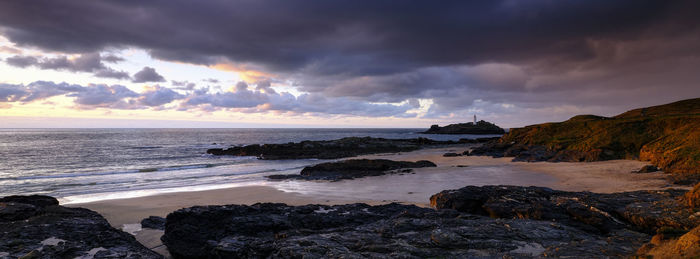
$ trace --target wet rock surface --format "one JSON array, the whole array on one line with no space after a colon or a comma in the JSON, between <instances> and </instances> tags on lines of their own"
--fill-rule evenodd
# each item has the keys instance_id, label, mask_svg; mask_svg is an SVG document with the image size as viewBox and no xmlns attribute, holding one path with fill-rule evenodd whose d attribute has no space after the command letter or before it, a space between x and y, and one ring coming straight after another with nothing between
<instances>
[{"instance_id":1,"label":"wet rock surface","mask_svg":"<svg viewBox=\"0 0 700 259\"><path fill-rule=\"evenodd\" d=\"M411 205L392 204L376 206L357 204L329 206L323 205L288 206L284 204L266 204L194 207L179 210L168 215L163 241L175 258L266 257L294 257L317 258L329 257L414 258L436 257L459 258L511 258L567 257L580 258L622 257L633 255L661 227L690 230L698 224L699 219L693 216L693 211L680 204L677 199L684 193L680 190L631 192L610 194L597 194L585 192L566 192L537 187L493 186L476 187L471 186L456 190L444 191L433 196L430 203L438 209L422 208ZM693 235L686 240L695 240Z\"/></svg>"},{"instance_id":2,"label":"wet rock surface","mask_svg":"<svg viewBox=\"0 0 700 259\"><path fill-rule=\"evenodd\" d=\"M542 187L498 186L486 186L482 187L468 186L460 189L443 191L430 197L431 206L440 209L453 209L462 212L499 218L515 218L554 221L578 228L589 232L605 234L611 231L622 229L630 229L650 234L655 233L659 228L666 227L681 229L690 229L700 224L700 217L694 217L694 210L677 201L687 192L683 190L642 191L602 194L586 192L565 192Z\"/></svg>"},{"instance_id":3,"label":"wet rock surface","mask_svg":"<svg viewBox=\"0 0 700 259\"><path fill-rule=\"evenodd\" d=\"M334 159L369 154L383 153L404 152L413 151L422 148L432 146L473 143L477 143L489 140L491 139L472 140L468 139L457 141L436 141L425 138L407 139L391 139L364 137L349 137L336 140L320 141L304 141L297 143L275 144L250 145L225 149L211 149L207 150L207 154L218 155L249 156L255 156L261 159L269 160L286 159L306 159L310 158L327 159Z\"/></svg>"},{"instance_id":4,"label":"wet rock surface","mask_svg":"<svg viewBox=\"0 0 700 259\"><path fill-rule=\"evenodd\" d=\"M657 172L661 170L657 167L652 165L645 165L639 170L632 172L635 173L648 173Z\"/></svg>"},{"instance_id":5,"label":"wet rock surface","mask_svg":"<svg viewBox=\"0 0 700 259\"><path fill-rule=\"evenodd\" d=\"M138 243L134 237L127 233L111 227L107 221L96 212L81 208L69 208L58 205L58 201L51 197L34 195L36 196L11 196L0 199L0 258L144 258L161 258L163 257Z\"/></svg>"},{"instance_id":6,"label":"wet rock surface","mask_svg":"<svg viewBox=\"0 0 700 259\"><path fill-rule=\"evenodd\" d=\"M182 209L168 215L165 233L163 240L174 257L179 258L273 257L316 258L336 257L357 258L363 257L378 258L416 258L435 257L464 258L468 257L495 258L511 257L526 258L550 256L598 257L627 255L633 253L649 235L624 229L614 230L614 235L598 235L556 222L529 220L496 219L449 210L436 210L408 205L392 204L376 206L357 204L331 206L319 205L293 206L266 203L249 206L239 205L196 207Z\"/></svg>"},{"instance_id":7,"label":"wet rock surface","mask_svg":"<svg viewBox=\"0 0 700 259\"><path fill-rule=\"evenodd\" d=\"M323 163L312 166L305 167L299 175L272 175L268 176L269 179L278 180L288 179L307 180L321 180L336 181L346 179L350 179L396 173L406 173L411 172L410 168L437 167L434 163L424 160L415 162L403 161L395 161L384 159L352 159L343 161Z\"/></svg>"},{"instance_id":8,"label":"wet rock surface","mask_svg":"<svg viewBox=\"0 0 700 259\"><path fill-rule=\"evenodd\" d=\"M160 230L164 230L165 224L165 218L156 216L149 216L148 218L142 219L140 224L143 228L147 228Z\"/></svg>"}]
</instances>

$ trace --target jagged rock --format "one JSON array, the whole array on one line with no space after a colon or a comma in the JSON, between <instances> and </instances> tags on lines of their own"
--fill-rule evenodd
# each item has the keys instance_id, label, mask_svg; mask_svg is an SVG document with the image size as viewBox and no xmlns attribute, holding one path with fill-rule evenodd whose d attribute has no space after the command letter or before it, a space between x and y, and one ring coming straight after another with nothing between
<instances>
[{"instance_id":1,"label":"jagged rock","mask_svg":"<svg viewBox=\"0 0 700 259\"><path fill-rule=\"evenodd\" d=\"M687 192L684 196L682 200L688 207L693 208L700 208L700 183L699 183L695 185L693 189Z\"/></svg>"},{"instance_id":2,"label":"jagged rock","mask_svg":"<svg viewBox=\"0 0 700 259\"><path fill-rule=\"evenodd\" d=\"M644 165L640 170L634 171L632 172L635 173L650 173L659 171L659 168L655 166L651 165Z\"/></svg>"},{"instance_id":3,"label":"jagged rock","mask_svg":"<svg viewBox=\"0 0 700 259\"><path fill-rule=\"evenodd\" d=\"M11 196L0 199L0 254L2 258L139 258L161 258L163 257L138 243L134 237L129 234L111 227L105 219L95 212L81 208L69 208L58 205L58 201L52 197L35 195L33 196Z\"/></svg>"},{"instance_id":4,"label":"jagged rock","mask_svg":"<svg viewBox=\"0 0 700 259\"><path fill-rule=\"evenodd\" d=\"M156 216L149 216L149 217L142 220L141 221L141 226L144 228L148 228L152 229L163 230L165 226L165 218Z\"/></svg>"},{"instance_id":5,"label":"jagged rock","mask_svg":"<svg viewBox=\"0 0 700 259\"><path fill-rule=\"evenodd\" d=\"M428 146L445 145L465 143L470 143L472 142L439 141L431 140L426 138L406 139L391 139L364 137L349 137L336 140L320 141L303 141L298 143L276 144L250 145L239 147L233 147L226 149L211 149L207 150L207 154L220 155L247 156L256 156L261 159L269 160L284 159L306 159L310 158L327 159L334 159L368 154L402 152L413 151Z\"/></svg>"},{"instance_id":6,"label":"jagged rock","mask_svg":"<svg viewBox=\"0 0 700 259\"><path fill-rule=\"evenodd\" d=\"M541 187L499 186L468 186L460 189L443 191L430 197L431 205L438 209L453 209L463 212L499 218L511 218L532 219L553 221L576 227L591 232L606 233L610 231L628 228L647 233L655 233L660 227L669 227L681 229L688 229L692 228L700 223L700 218L692 217L693 211L682 205L676 200L686 191L680 190L648 191L641 191L605 194L601 194L586 192L564 192Z\"/></svg>"},{"instance_id":7,"label":"jagged rock","mask_svg":"<svg viewBox=\"0 0 700 259\"><path fill-rule=\"evenodd\" d=\"M438 125L433 125L426 131L421 133L428 134L504 134L505 130L492 123L481 120L475 124L471 122L467 123L452 124L442 127Z\"/></svg>"},{"instance_id":8,"label":"jagged rock","mask_svg":"<svg viewBox=\"0 0 700 259\"><path fill-rule=\"evenodd\" d=\"M618 159L636 159L648 162L663 169L665 173L670 173L670 181L679 184L694 184L700 182L700 109L700 97L662 105L633 110L613 117L605 117L590 115L580 115L563 122L545 123L512 129L500 139L473 150L471 155L484 155L498 157L514 157L514 161L568 161L572 162L583 161L596 161Z\"/></svg>"},{"instance_id":9,"label":"jagged rock","mask_svg":"<svg viewBox=\"0 0 700 259\"><path fill-rule=\"evenodd\" d=\"M682 231L672 230L676 233L669 235L665 233L660 233L654 236L650 242L644 245L637 251L636 255L640 257L644 257L677 258L700 258L700 225L688 231Z\"/></svg>"},{"instance_id":10,"label":"jagged rock","mask_svg":"<svg viewBox=\"0 0 700 259\"><path fill-rule=\"evenodd\" d=\"M457 153L452 152L448 152L448 153L443 154L443 157L457 157L462 155Z\"/></svg>"},{"instance_id":11,"label":"jagged rock","mask_svg":"<svg viewBox=\"0 0 700 259\"><path fill-rule=\"evenodd\" d=\"M528 145L518 144L513 142L505 143L498 141L490 141L480 146L474 148L467 154L473 156L489 156L497 158L504 157L513 157L512 161L519 162L535 162L539 161L558 162L588 162L601 160L605 160L600 156L606 152L598 150L587 152L572 150L556 150L540 145Z\"/></svg>"},{"instance_id":12,"label":"jagged rock","mask_svg":"<svg viewBox=\"0 0 700 259\"><path fill-rule=\"evenodd\" d=\"M450 209L436 210L408 205L393 204L374 206L362 204L338 205L334 206L318 205L293 206L265 203L250 206L238 205L195 207L178 210L168 215L163 240L174 258L278 258L338 258L427 258L434 257L445 258L537 258L545 256L583 258L620 257L632 254L650 236L625 229L616 229L605 235L588 232L557 222L530 220L498 219L462 213Z\"/></svg>"},{"instance_id":13,"label":"jagged rock","mask_svg":"<svg viewBox=\"0 0 700 259\"><path fill-rule=\"evenodd\" d=\"M274 175L266 176L270 179L278 180L285 179L316 180L323 180L336 181L340 180L382 175L389 173L401 173L410 172L408 168L437 167L434 163L424 160L415 162L401 161L395 161L384 159L352 159L343 161L323 163L312 166L305 167L299 175Z\"/></svg>"}]
</instances>

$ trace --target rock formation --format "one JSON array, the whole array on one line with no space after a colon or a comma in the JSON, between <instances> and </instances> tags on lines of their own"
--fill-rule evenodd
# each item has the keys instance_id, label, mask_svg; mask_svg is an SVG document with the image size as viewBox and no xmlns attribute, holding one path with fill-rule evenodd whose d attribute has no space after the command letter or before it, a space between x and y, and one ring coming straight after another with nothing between
<instances>
[{"instance_id":1,"label":"rock formation","mask_svg":"<svg viewBox=\"0 0 700 259\"><path fill-rule=\"evenodd\" d=\"M428 134L504 134L505 130L492 123L481 120L475 123L470 122L466 123L452 124L442 127L438 125L433 125L426 131L421 133Z\"/></svg>"},{"instance_id":2,"label":"rock formation","mask_svg":"<svg viewBox=\"0 0 700 259\"><path fill-rule=\"evenodd\" d=\"M434 163L424 160L415 162L401 161L395 161L384 159L351 159L342 161L323 163L312 166L305 167L299 175L271 175L267 177L270 179L277 179L323 180L336 181L346 179L351 179L371 176L375 176L394 173L404 173L412 171L405 168L437 167Z\"/></svg>"},{"instance_id":3,"label":"rock formation","mask_svg":"<svg viewBox=\"0 0 700 259\"><path fill-rule=\"evenodd\" d=\"M470 155L488 155L498 157L513 157L517 161L594 161L616 159L637 159L650 162L664 171L672 174L674 182L691 184L700 180L700 126L700 98L652 107L644 108L644 113L637 109L610 118L591 115L580 115L559 123L547 123L512 129L498 141L493 141L473 150Z\"/></svg>"},{"instance_id":4,"label":"rock formation","mask_svg":"<svg viewBox=\"0 0 700 259\"><path fill-rule=\"evenodd\" d=\"M162 256L141 245L132 235L114 228L101 216L95 212L81 208L69 208L58 205L58 201L53 197L35 195L33 196L8 196L0 199L0 258L162 258Z\"/></svg>"},{"instance_id":5,"label":"rock formation","mask_svg":"<svg viewBox=\"0 0 700 259\"><path fill-rule=\"evenodd\" d=\"M458 190L444 191L430 198L437 210L409 205L394 204L371 206L365 204L288 206L284 204L265 203L252 205L200 206L178 210L167 216L165 234L162 239L175 258L284 257L322 258L326 257L417 258L436 257L459 258L481 257L490 258L529 258L552 257L590 258L623 257L633 255L660 228L691 229L700 219L692 217L692 210L682 206L677 200L684 192L679 190L634 192L611 194L598 194L583 192L565 192L536 187L494 186L476 187L470 186ZM681 242L694 242L693 235Z\"/></svg>"},{"instance_id":6,"label":"rock formation","mask_svg":"<svg viewBox=\"0 0 700 259\"><path fill-rule=\"evenodd\" d=\"M306 159L310 158L325 159L334 159L369 154L383 153L404 152L413 151L427 146L446 145L464 143L471 143L478 140L468 140L464 142L448 141L436 141L425 138L407 139L389 139L365 137L349 137L336 140L320 141L303 141L298 143L276 144L250 145L225 149L211 149L207 150L207 154L220 155L247 156L256 156L261 159L271 160L280 159Z\"/></svg>"}]
</instances>

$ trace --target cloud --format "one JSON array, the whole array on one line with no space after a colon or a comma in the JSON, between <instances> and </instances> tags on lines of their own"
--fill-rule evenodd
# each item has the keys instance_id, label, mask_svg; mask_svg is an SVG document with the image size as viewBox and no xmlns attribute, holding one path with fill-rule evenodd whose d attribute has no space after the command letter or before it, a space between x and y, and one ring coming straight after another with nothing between
<instances>
[{"instance_id":1,"label":"cloud","mask_svg":"<svg viewBox=\"0 0 700 259\"><path fill-rule=\"evenodd\" d=\"M492 109L500 112L573 106L578 108L605 106L609 112L696 96L700 81L695 68L700 65L700 19L695 10L700 9L700 2L687 0L675 1L632 0L612 1L597 0L587 1L448 1L438 2L408 1L398 5L390 1L208 1L195 5L183 0L135 2L128 1L86 2L75 0L57 2L46 0L31 4L21 1L0 1L0 33L19 47L37 47L44 50L77 53L94 53L110 49L141 48L157 59L208 65L215 68L239 72L250 83L263 81L288 83L306 95L288 96L260 83L256 88L230 92L204 93L188 95L185 100L214 107L244 109L314 110L324 108L324 100L339 101L339 108L329 107L330 111L341 110L342 104L357 102L356 114L367 111L381 103L402 103L417 99L432 100L430 116L448 117L461 111ZM97 64L87 55L81 64L70 65L64 59L46 60L44 67L72 67L84 70ZM17 66L30 66L31 60L18 58L13 61ZM134 82L166 80L156 76L141 80L134 75ZM180 89L195 90L195 85L182 85ZM515 107L510 110L497 108L506 104ZM137 13L134 19L122 19Z\"/></svg>"},{"instance_id":2,"label":"cloud","mask_svg":"<svg viewBox=\"0 0 700 259\"><path fill-rule=\"evenodd\" d=\"M415 117L415 114L406 112L414 107L408 104L403 105L370 103L362 100L342 97L336 98L328 98L319 94L303 94L297 97L287 92L278 93L271 89L267 81L259 82L254 90L250 90L248 84L241 80L230 92L216 93L210 93L204 90L196 91L187 97L183 105L187 106L204 108L210 111L231 108L241 112L291 112L300 114L311 113L318 115L345 115L377 117ZM186 110L186 107L181 107L181 110Z\"/></svg>"},{"instance_id":3,"label":"cloud","mask_svg":"<svg viewBox=\"0 0 700 259\"><path fill-rule=\"evenodd\" d=\"M279 93L265 90L268 86L268 82L262 82L252 90L248 84L242 81L236 84L230 91L222 92L209 92L209 89L198 89L186 95L181 94L169 88L156 85L144 88L142 92L138 93L122 85L91 84L84 86L65 83L57 83L45 81L37 81L27 85L15 84L0 84L0 103L7 107L14 102L20 102L25 103L43 100L56 96L64 96L72 98L77 109L95 109L99 108L118 109L176 109L182 111L197 109L205 110L210 112L229 109L241 112L277 112L303 114L309 113L321 116L338 115L342 116L399 117L416 117L409 110L415 107L407 103L403 104L372 103L357 99L343 97L337 98L329 98L319 94L303 94L298 97L286 92ZM168 107L163 105L174 103L178 100L183 100L178 107Z\"/></svg>"},{"instance_id":4,"label":"cloud","mask_svg":"<svg viewBox=\"0 0 700 259\"><path fill-rule=\"evenodd\" d=\"M184 96L168 88L157 86L147 88L147 91L141 93L140 97L138 98L138 102L143 105L155 107L155 106L159 106L170 103L175 100L183 98Z\"/></svg>"},{"instance_id":5,"label":"cloud","mask_svg":"<svg viewBox=\"0 0 700 259\"><path fill-rule=\"evenodd\" d=\"M196 86L196 84L191 82L185 81L177 81L173 80L171 82L173 86L176 86L176 89L185 90L193 90Z\"/></svg>"},{"instance_id":6,"label":"cloud","mask_svg":"<svg viewBox=\"0 0 700 259\"><path fill-rule=\"evenodd\" d=\"M97 84L86 88L86 90L69 95L71 97L75 97L75 103L81 106L86 107L95 108L99 107L106 108L127 108L130 106L128 102L124 101L125 98L134 97L138 97L138 94L124 86L116 85L110 86L102 84Z\"/></svg>"},{"instance_id":7,"label":"cloud","mask_svg":"<svg viewBox=\"0 0 700 259\"><path fill-rule=\"evenodd\" d=\"M0 84L0 102L23 102L25 103L48 98L55 96L62 95L74 92L79 92L85 90L82 86L63 83L58 83L43 81L37 81L27 85L15 84Z\"/></svg>"},{"instance_id":8,"label":"cloud","mask_svg":"<svg viewBox=\"0 0 700 259\"><path fill-rule=\"evenodd\" d=\"M22 52L23 51L17 48L6 46L0 46L0 53L18 54L21 54Z\"/></svg>"},{"instance_id":9,"label":"cloud","mask_svg":"<svg viewBox=\"0 0 700 259\"><path fill-rule=\"evenodd\" d=\"M49 57L44 57L38 58L34 56L28 56L16 55L8 58L4 61L9 65L17 67L24 68L31 66L35 66L42 69L59 70L74 72L82 72L93 73L93 76L105 78L127 79L131 77L125 71L117 71L104 65L103 61L114 63L120 61L119 57L109 55L103 58L99 53L87 53L79 55L77 58L71 59L63 55L51 58Z\"/></svg>"},{"instance_id":10,"label":"cloud","mask_svg":"<svg viewBox=\"0 0 700 259\"><path fill-rule=\"evenodd\" d=\"M5 60L6 63L12 66L23 68L34 65L38 62L36 58L31 56L21 56L17 55L19 56L14 56L10 57Z\"/></svg>"},{"instance_id":11,"label":"cloud","mask_svg":"<svg viewBox=\"0 0 700 259\"><path fill-rule=\"evenodd\" d=\"M153 82L164 82L165 78L156 72L154 68L150 67L144 67L143 69L138 72L134 74L132 82L136 83Z\"/></svg>"}]
</instances>

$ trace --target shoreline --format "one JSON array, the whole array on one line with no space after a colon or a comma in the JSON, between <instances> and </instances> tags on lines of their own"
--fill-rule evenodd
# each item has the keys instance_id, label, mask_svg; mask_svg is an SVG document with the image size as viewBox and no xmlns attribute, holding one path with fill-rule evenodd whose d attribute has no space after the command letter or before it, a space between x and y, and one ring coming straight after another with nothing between
<instances>
[{"instance_id":1,"label":"shoreline","mask_svg":"<svg viewBox=\"0 0 700 259\"><path fill-rule=\"evenodd\" d=\"M442 157L445 152L460 152L469 148L469 146L431 148L401 153L365 155L353 158L384 159L409 161L428 160L438 164L436 168L417 168L408 174L393 174L333 182L317 181L270 181L258 182L236 187L163 193L138 197L121 198L65 204L70 207L83 207L94 210L103 215L114 227L120 227L124 224L134 224L149 216L165 216L170 212L182 208L194 206L234 204L253 204L259 202L277 202L291 205L320 204L332 205L354 203L381 204L395 202L425 207L429 206L429 196L444 190L455 189L470 185L505 185L538 186L567 191L588 191L602 193L609 193L642 190L655 190L672 188L687 189L690 187L670 184L663 173L634 174L630 172L648 163L634 160L616 160L593 162L510 162L511 158L495 158L480 156Z\"/></svg>"},{"instance_id":2,"label":"shoreline","mask_svg":"<svg viewBox=\"0 0 700 259\"><path fill-rule=\"evenodd\" d=\"M538 186L567 191L587 191L605 193L645 190L656 190L672 188L687 189L689 187L670 184L663 173L634 174L630 172L649 163L632 160L617 160L594 162L511 162L511 158L495 158L480 156L443 157L443 153L464 151L471 146L431 148L402 153L364 155L353 158L386 159L401 161L429 160L436 163L437 167L415 168L412 173L383 175L332 182L294 180L272 181L267 180L249 185L229 188L165 193L138 197L66 204L67 207L82 207L98 212L114 227L130 232L143 245L169 258L169 253L161 241L163 230L141 229L140 221L150 216L166 217L170 213L178 209L196 206L237 204L250 205L257 203L283 203L294 206L311 204L336 205L359 203L378 205L394 202L422 207L430 207L429 197L444 190L457 189L470 185L505 185Z\"/></svg>"}]
</instances>

